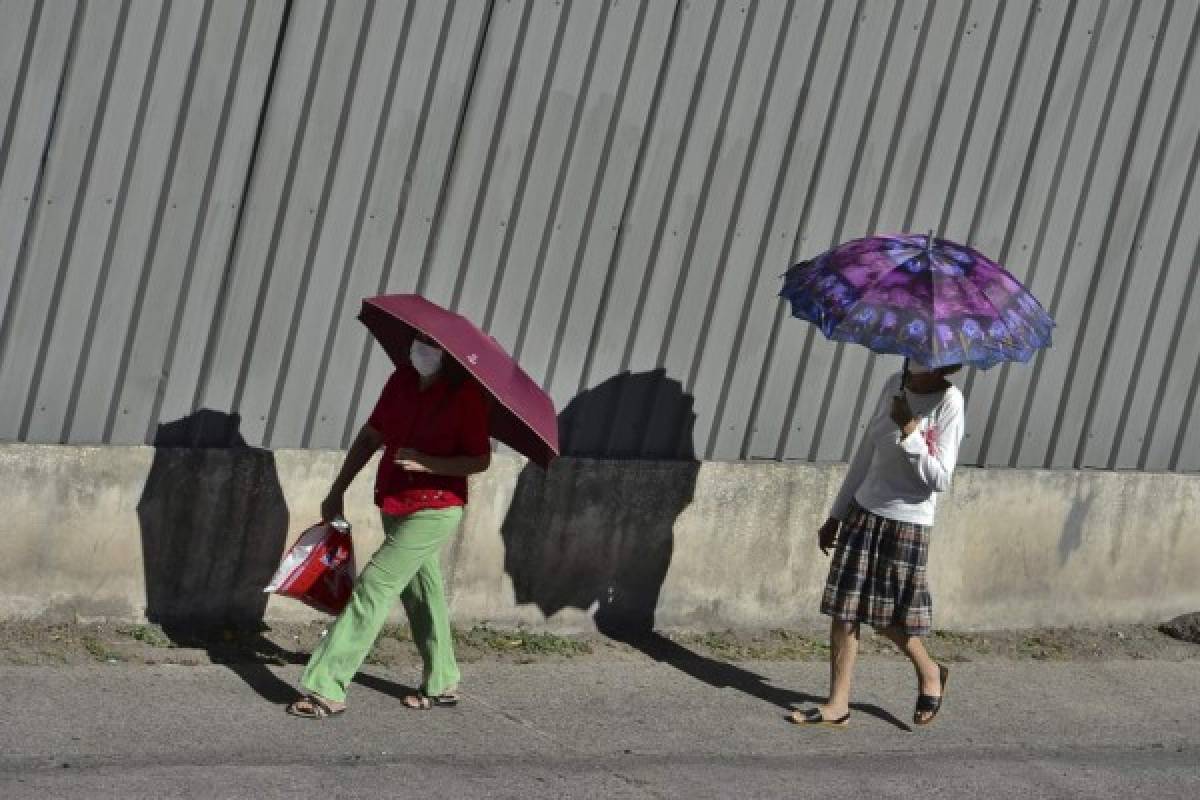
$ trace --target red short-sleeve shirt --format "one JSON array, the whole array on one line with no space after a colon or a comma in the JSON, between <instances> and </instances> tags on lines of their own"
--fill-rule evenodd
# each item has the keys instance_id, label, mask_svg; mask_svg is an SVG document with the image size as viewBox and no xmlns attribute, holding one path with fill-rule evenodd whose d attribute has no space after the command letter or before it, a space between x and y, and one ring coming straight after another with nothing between
<instances>
[{"instance_id":1,"label":"red short-sleeve shirt","mask_svg":"<svg viewBox=\"0 0 1200 800\"><path fill-rule=\"evenodd\" d=\"M487 407L482 390L474 380L467 380L455 387L441 376L422 392L419 387L419 377L414 369L405 365L396 370L386 384L367 424L383 436L384 450L378 469L375 488L375 502L386 515L405 515L420 510L464 505L468 500L467 478L406 471L394 463L395 453L399 448L411 448L428 455L443 457L486 455L489 451Z\"/></svg>"}]
</instances>

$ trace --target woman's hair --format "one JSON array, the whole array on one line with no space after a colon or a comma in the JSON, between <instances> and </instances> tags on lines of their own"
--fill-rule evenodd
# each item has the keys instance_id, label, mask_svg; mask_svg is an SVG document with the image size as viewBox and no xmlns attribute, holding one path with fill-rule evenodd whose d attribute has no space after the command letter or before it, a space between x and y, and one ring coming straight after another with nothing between
<instances>
[{"instance_id":1,"label":"woman's hair","mask_svg":"<svg viewBox=\"0 0 1200 800\"><path fill-rule=\"evenodd\" d=\"M962 364L955 364L937 368L936 372L943 377L954 374L962 369Z\"/></svg>"}]
</instances>

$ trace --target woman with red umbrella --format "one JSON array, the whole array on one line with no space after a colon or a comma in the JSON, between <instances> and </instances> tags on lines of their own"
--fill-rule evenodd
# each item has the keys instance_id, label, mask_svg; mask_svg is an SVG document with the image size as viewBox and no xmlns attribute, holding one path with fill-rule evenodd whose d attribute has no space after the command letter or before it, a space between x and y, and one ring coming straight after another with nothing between
<instances>
[{"instance_id":1,"label":"woman with red umbrella","mask_svg":"<svg viewBox=\"0 0 1200 800\"><path fill-rule=\"evenodd\" d=\"M467 499L467 476L485 471L490 463L488 404L479 382L429 336L419 332L412 340L406 363L400 364L384 388L374 410L353 443L320 511L326 520L342 515L345 489L381 446L384 450L376 478L375 501L382 513L385 539L359 577L350 601L312 654L300 682L307 694L287 707L290 714L317 719L344 712L347 688L375 641L397 597L403 602L424 667L420 689L402 699L407 708L420 709L455 705L460 674L455 657L439 558L440 548L458 528Z\"/></svg>"}]
</instances>

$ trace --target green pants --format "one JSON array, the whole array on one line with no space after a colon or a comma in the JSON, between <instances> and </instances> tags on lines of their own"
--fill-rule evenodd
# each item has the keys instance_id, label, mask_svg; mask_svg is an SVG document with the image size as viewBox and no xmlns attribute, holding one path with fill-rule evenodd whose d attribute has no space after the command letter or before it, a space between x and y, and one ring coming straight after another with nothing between
<instances>
[{"instance_id":1,"label":"green pants","mask_svg":"<svg viewBox=\"0 0 1200 800\"><path fill-rule=\"evenodd\" d=\"M383 515L385 539L357 580L350 602L330 627L327 634L312 654L300 683L308 691L335 702L344 702L346 689L377 639L398 594L404 604L411 626L413 638L424 663L421 691L432 697L458 685L460 674L455 657L439 557L440 548L458 527L463 511L460 506L446 509L426 510L399 517Z\"/></svg>"}]
</instances>

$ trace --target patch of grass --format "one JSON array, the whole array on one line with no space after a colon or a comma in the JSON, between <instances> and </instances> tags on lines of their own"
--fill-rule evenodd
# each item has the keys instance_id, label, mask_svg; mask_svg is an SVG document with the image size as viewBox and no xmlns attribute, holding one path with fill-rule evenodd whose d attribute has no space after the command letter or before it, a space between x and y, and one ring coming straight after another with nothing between
<instances>
[{"instance_id":1,"label":"patch of grass","mask_svg":"<svg viewBox=\"0 0 1200 800\"><path fill-rule=\"evenodd\" d=\"M157 648L169 648L174 647L174 643L169 639L157 625L135 625L118 627L117 632L128 636L149 646Z\"/></svg>"},{"instance_id":2,"label":"patch of grass","mask_svg":"<svg viewBox=\"0 0 1200 800\"><path fill-rule=\"evenodd\" d=\"M107 645L94 635L89 634L85 634L80 637L80 641L85 650L97 661L106 662L112 660L122 660L120 654L109 649Z\"/></svg>"},{"instance_id":3,"label":"patch of grass","mask_svg":"<svg viewBox=\"0 0 1200 800\"><path fill-rule=\"evenodd\" d=\"M1060 660L1068 656L1062 644L1047 636L1038 634L1026 636L1018 647L1018 653L1037 660Z\"/></svg>"},{"instance_id":4,"label":"patch of grass","mask_svg":"<svg viewBox=\"0 0 1200 800\"><path fill-rule=\"evenodd\" d=\"M389 625L384 627L381 633L381 638L390 638L402 642L412 642L411 629L406 625Z\"/></svg>"},{"instance_id":5,"label":"patch of grass","mask_svg":"<svg viewBox=\"0 0 1200 800\"><path fill-rule=\"evenodd\" d=\"M811 660L828 658L829 646L827 642L794 631L782 630L772 630L748 638L731 631L679 635L674 639L681 644L704 650L714 657L729 661L764 660Z\"/></svg>"},{"instance_id":6,"label":"patch of grass","mask_svg":"<svg viewBox=\"0 0 1200 800\"><path fill-rule=\"evenodd\" d=\"M939 630L933 632L934 639L950 644L965 646L974 646L979 643L980 638L972 635L946 630Z\"/></svg>"},{"instance_id":7,"label":"patch of grass","mask_svg":"<svg viewBox=\"0 0 1200 800\"><path fill-rule=\"evenodd\" d=\"M547 633L536 633L521 629L513 630L498 630L485 625L477 625L466 631L455 629L454 634L456 642L465 646L500 652L514 653L529 656L557 656L570 657L592 653L592 646L587 642Z\"/></svg>"}]
</instances>

